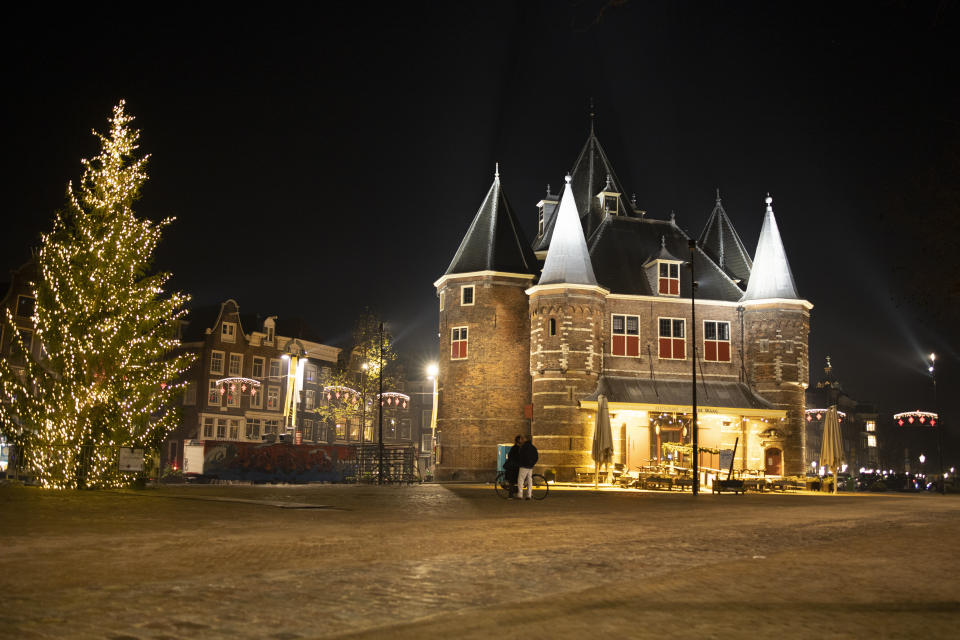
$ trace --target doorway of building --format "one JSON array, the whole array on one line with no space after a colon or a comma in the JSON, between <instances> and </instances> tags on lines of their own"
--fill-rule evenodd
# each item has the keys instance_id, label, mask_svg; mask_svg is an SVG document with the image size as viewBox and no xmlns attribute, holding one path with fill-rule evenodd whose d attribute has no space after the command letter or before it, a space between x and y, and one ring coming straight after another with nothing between
<instances>
[{"instance_id":1,"label":"doorway of building","mask_svg":"<svg viewBox=\"0 0 960 640\"><path fill-rule=\"evenodd\" d=\"M765 452L765 475L781 475L782 471L782 453L780 449L776 448L768 448Z\"/></svg>"}]
</instances>

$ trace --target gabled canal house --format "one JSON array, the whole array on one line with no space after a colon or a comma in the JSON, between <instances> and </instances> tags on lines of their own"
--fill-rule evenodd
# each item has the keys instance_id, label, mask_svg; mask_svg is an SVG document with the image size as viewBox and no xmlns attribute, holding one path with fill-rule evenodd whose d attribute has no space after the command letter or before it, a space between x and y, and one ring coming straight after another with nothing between
<instances>
[{"instance_id":1,"label":"gabled canal house","mask_svg":"<svg viewBox=\"0 0 960 640\"><path fill-rule=\"evenodd\" d=\"M802 474L806 466L804 439L804 392L808 383L808 339L811 305L796 290L769 194L757 248L752 259L722 206L720 195L696 246L674 220L648 217L626 193L592 129L559 194L548 193L537 205L538 233L532 243L527 240L502 187L499 171L446 271L436 282L441 342L438 417L441 452L439 479L485 479L496 471L496 444L512 442L516 433L530 433L541 454L538 469L564 481L574 478L578 467L592 466L591 449L598 395L607 396L615 445L614 461L629 470L671 461L689 467L681 446L690 443L692 359L696 355L699 436L702 468L720 468L721 451L737 448L733 467L774 476ZM690 260L696 275L696 344L691 343Z\"/></svg>"}]
</instances>

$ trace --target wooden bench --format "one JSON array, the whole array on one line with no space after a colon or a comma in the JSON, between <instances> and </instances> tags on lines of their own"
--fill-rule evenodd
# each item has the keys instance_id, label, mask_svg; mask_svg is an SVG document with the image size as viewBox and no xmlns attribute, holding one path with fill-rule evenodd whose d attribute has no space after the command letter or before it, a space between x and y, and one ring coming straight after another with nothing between
<instances>
[{"instance_id":1,"label":"wooden bench","mask_svg":"<svg viewBox=\"0 0 960 640\"><path fill-rule=\"evenodd\" d=\"M713 493L721 493L725 491L742 494L745 494L745 484L743 480L737 479L714 479L712 486Z\"/></svg>"}]
</instances>

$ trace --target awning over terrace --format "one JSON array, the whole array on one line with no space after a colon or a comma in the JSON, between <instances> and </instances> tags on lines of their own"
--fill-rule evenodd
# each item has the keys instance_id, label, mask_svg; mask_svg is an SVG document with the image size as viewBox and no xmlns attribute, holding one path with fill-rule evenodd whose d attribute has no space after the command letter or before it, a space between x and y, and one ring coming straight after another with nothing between
<instances>
[{"instance_id":1,"label":"awning over terrace","mask_svg":"<svg viewBox=\"0 0 960 640\"><path fill-rule=\"evenodd\" d=\"M601 393L607 397L610 411L621 410L636 410L667 413L688 413L692 411L691 382L677 379L665 380L631 377L601 376L594 393L580 401L580 408L597 410L597 398ZM732 381L697 381L698 413L707 414L727 414L766 418L786 418L786 411L774 407L771 403L754 392L744 383Z\"/></svg>"}]
</instances>

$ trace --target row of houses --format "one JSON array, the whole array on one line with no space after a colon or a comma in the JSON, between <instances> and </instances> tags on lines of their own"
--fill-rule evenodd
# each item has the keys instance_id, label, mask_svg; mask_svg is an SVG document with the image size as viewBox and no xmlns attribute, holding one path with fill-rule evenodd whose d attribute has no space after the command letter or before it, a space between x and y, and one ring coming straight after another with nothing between
<instances>
[{"instance_id":1,"label":"row of houses","mask_svg":"<svg viewBox=\"0 0 960 640\"><path fill-rule=\"evenodd\" d=\"M217 305L192 309L179 326L181 348L196 355L195 361L185 373L185 389L178 402L181 416L178 427L169 434L160 451L163 468L183 469L185 445L219 443L269 443L282 442L298 445L354 445L380 442L381 434L376 390L367 388L361 363L340 348L323 343L302 319L242 313L238 303L231 299ZM401 382L384 401L382 439L384 445L414 448L421 470L426 470L432 449L430 420L433 397L431 380L413 380ZM2 307L10 310L28 351L37 359L43 348L33 337L34 298L30 283L35 276L36 269L32 260L11 273L11 282L3 288ZM353 375L355 396L365 409L338 418L323 408L340 400L340 390L329 387L334 374L345 365ZM24 354L18 351L10 331L0 329L0 353L21 373Z\"/></svg>"}]
</instances>

